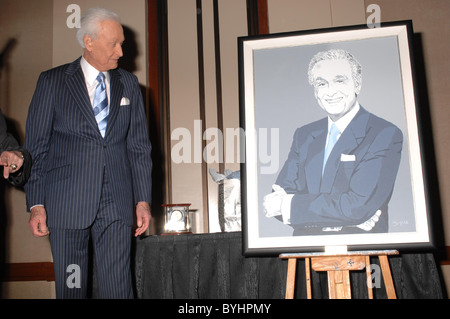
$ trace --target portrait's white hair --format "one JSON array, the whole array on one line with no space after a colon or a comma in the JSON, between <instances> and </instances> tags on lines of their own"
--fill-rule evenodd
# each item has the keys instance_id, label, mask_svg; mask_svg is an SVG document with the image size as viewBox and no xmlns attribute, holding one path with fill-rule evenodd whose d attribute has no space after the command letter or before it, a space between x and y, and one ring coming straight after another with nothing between
<instances>
[{"instance_id":1,"label":"portrait's white hair","mask_svg":"<svg viewBox=\"0 0 450 319\"><path fill-rule=\"evenodd\" d=\"M82 48L85 48L84 40L84 36L87 35L96 40L98 36L99 27L101 22L107 20L111 20L121 24L120 19L118 14L108 9L102 8L91 8L86 11L82 16L80 22L80 27L76 33L76 37L78 41Z\"/></svg>"},{"instance_id":2,"label":"portrait's white hair","mask_svg":"<svg viewBox=\"0 0 450 319\"><path fill-rule=\"evenodd\" d=\"M324 51L320 52L314 55L309 64L308 75L308 80L311 85L313 85L314 81L312 72L316 64L321 61L328 60L336 60L343 59L348 61L350 65L353 79L357 88L360 89L362 84L362 68L361 64L357 61L355 57L347 51L342 49L330 49L332 50Z\"/></svg>"}]
</instances>

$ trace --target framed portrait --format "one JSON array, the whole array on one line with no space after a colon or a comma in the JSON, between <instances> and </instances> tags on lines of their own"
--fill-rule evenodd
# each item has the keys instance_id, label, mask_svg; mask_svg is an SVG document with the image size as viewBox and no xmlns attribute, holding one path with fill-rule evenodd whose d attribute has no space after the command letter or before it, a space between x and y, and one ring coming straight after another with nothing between
<instances>
[{"instance_id":1,"label":"framed portrait","mask_svg":"<svg viewBox=\"0 0 450 319\"><path fill-rule=\"evenodd\" d=\"M241 205L243 220L243 247L245 255L271 254L301 252L321 252L329 248L344 247L348 250L432 247L431 225L427 196L415 84L412 51L413 30L411 21L398 21L371 28L366 25L243 37L238 39L239 58L240 116L241 127L245 133L241 141L245 158L241 166Z\"/></svg>"}]
</instances>

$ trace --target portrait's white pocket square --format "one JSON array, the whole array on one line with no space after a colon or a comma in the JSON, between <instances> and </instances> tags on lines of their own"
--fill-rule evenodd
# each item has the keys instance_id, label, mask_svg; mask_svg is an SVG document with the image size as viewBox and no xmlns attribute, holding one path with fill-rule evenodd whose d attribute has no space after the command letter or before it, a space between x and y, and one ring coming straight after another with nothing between
<instances>
[{"instance_id":1,"label":"portrait's white pocket square","mask_svg":"<svg viewBox=\"0 0 450 319\"><path fill-rule=\"evenodd\" d=\"M130 100L128 98L124 97L123 96L120 103L121 107L123 105L128 105L130 104Z\"/></svg>"},{"instance_id":2,"label":"portrait's white pocket square","mask_svg":"<svg viewBox=\"0 0 450 319\"><path fill-rule=\"evenodd\" d=\"M341 161L344 162L349 162L356 161L356 156L353 154L341 154Z\"/></svg>"}]
</instances>

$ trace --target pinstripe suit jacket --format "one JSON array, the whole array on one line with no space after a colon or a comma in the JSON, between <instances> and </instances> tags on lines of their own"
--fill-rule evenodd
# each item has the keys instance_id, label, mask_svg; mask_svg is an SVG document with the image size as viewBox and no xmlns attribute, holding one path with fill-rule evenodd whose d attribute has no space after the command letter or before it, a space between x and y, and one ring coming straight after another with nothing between
<instances>
[{"instance_id":1,"label":"pinstripe suit jacket","mask_svg":"<svg viewBox=\"0 0 450 319\"><path fill-rule=\"evenodd\" d=\"M102 138L93 113L79 59L73 62L44 72L40 75L34 95L30 105L26 127L26 135L25 146L31 154L34 161L31 176L26 186L27 210L38 204L43 204L47 212L47 223L49 227L69 229L80 229L88 227L92 224L99 206L104 176L110 181L114 197L121 219L132 226L135 204L140 201L151 202L151 145L149 139L145 112L140 88L136 77L121 69L110 70L110 113L105 138Z\"/></svg>"}]
</instances>

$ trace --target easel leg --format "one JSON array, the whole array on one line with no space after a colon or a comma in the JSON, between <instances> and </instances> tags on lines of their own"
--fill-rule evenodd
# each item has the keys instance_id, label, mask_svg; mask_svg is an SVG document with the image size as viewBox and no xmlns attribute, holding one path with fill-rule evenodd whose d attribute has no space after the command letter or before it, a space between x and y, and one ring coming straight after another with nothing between
<instances>
[{"instance_id":1,"label":"easel leg","mask_svg":"<svg viewBox=\"0 0 450 319\"><path fill-rule=\"evenodd\" d=\"M372 278L370 262L370 256L366 256L365 258L366 272L367 281L368 293L368 299L373 299L373 294L372 285L373 287Z\"/></svg>"},{"instance_id":2,"label":"easel leg","mask_svg":"<svg viewBox=\"0 0 450 319\"><path fill-rule=\"evenodd\" d=\"M286 284L286 294L285 298L288 299L293 299L294 297L295 280L296 270L297 259L295 258L289 258L288 261L287 281Z\"/></svg>"},{"instance_id":3,"label":"easel leg","mask_svg":"<svg viewBox=\"0 0 450 319\"><path fill-rule=\"evenodd\" d=\"M380 264L386 289L386 291L388 299L397 299L394 286L392 277L388 260L388 257L385 255L379 255Z\"/></svg>"},{"instance_id":4,"label":"easel leg","mask_svg":"<svg viewBox=\"0 0 450 319\"><path fill-rule=\"evenodd\" d=\"M305 258L305 265L306 281L307 295L307 299L312 299L311 286L311 280L310 263L310 258Z\"/></svg>"}]
</instances>

